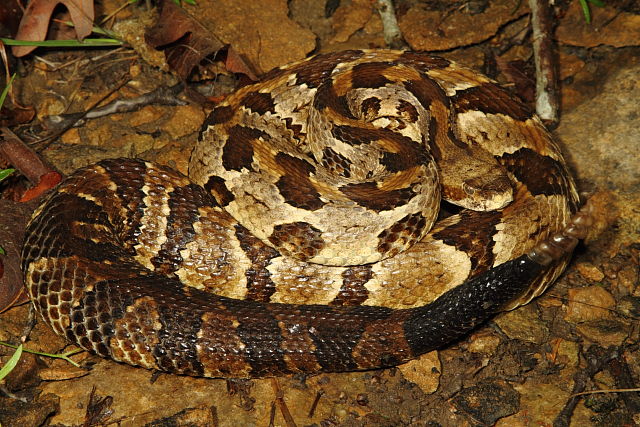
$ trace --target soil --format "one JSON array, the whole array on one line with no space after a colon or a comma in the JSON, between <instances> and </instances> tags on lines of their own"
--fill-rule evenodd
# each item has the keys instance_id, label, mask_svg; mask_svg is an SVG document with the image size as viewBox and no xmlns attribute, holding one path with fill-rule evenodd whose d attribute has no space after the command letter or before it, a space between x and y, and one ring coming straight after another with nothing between
<instances>
[{"instance_id":1,"label":"soil","mask_svg":"<svg viewBox=\"0 0 640 427\"><path fill-rule=\"evenodd\" d=\"M586 24L578 1L557 2L554 10L561 86L561 120L554 132L581 189L590 195L596 208L596 224L588 239L578 247L572 263L553 288L527 306L502 314L461 341L402 366L381 371L251 380L203 379L157 373L104 360L85 352L72 356L80 369L62 360L24 353L17 367L5 379L0 392L0 423L4 426L72 425L173 426L292 426L427 426L634 425L640 424L640 396L637 391L573 395L579 391L634 389L640 379L639 323L640 309L640 158L637 153L640 133L640 11L624 1L609 1L604 8L592 7L593 23ZM211 90L203 94L181 93L182 105L146 105L131 112L106 115L70 129L49 144L38 146L39 154L64 174L99 160L114 157L138 157L166 164L186 173L190 150L212 105L250 73L262 74L271 68L316 53L351 48L386 47L380 16L370 0L268 0L257 2L198 0L196 5L183 4L184 11L200 23L196 36L230 47L241 63L222 62L209 55L187 75L190 85ZM129 44L116 49L40 49L20 60L21 75L12 88L21 105L34 108L36 119L13 130L22 135L44 136L52 132L50 116L87 110L93 103L132 98L179 82L189 64L183 56L180 69L143 41L145 31L157 30L158 11L137 3L121 9L105 24ZM429 50L491 75L527 99L534 84L527 2L506 1L405 1L395 2L399 27L409 48ZM16 344L29 322L29 304L21 304L0 315L0 340ZM24 347L52 354L74 349L39 321L30 333ZM97 1L97 16L107 16L123 5L122 0ZM0 345L0 366L4 365L14 350Z\"/></svg>"}]
</instances>

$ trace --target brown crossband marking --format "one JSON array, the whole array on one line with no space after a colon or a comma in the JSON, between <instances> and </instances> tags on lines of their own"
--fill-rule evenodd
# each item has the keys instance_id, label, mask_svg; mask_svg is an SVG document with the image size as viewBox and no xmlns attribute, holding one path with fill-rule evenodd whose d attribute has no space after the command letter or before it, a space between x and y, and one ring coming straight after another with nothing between
<instances>
[{"instance_id":1,"label":"brown crossband marking","mask_svg":"<svg viewBox=\"0 0 640 427\"><path fill-rule=\"evenodd\" d=\"M480 111L486 114L500 114L509 116L520 121L524 121L532 117L532 113L530 109L520 101L516 99L495 83L484 83L484 84L459 91L453 96L453 103L458 113L463 113L467 111Z\"/></svg>"},{"instance_id":2,"label":"brown crossband marking","mask_svg":"<svg viewBox=\"0 0 640 427\"><path fill-rule=\"evenodd\" d=\"M205 184L204 187L215 199L219 205L223 207L228 205L230 203L235 199L234 195L227 187L224 179L218 176L212 175Z\"/></svg>"},{"instance_id":3,"label":"brown crossband marking","mask_svg":"<svg viewBox=\"0 0 640 427\"><path fill-rule=\"evenodd\" d=\"M322 166L332 171L337 175L340 175L349 178L351 175L351 171L350 171L352 164L350 160L341 154L328 147L323 148Z\"/></svg>"},{"instance_id":4,"label":"brown crossband marking","mask_svg":"<svg viewBox=\"0 0 640 427\"><path fill-rule=\"evenodd\" d=\"M385 166L386 170L390 172L399 172L408 170L416 166L430 164L431 157L427 150L422 146L413 141L409 138L398 135L393 136L393 144L389 148L397 149L394 151L384 151L380 163Z\"/></svg>"},{"instance_id":5,"label":"brown crossband marking","mask_svg":"<svg viewBox=\"0 0 640 427\"><path fill-rule=\"evenodd\" d=\"M244 227L239 224L235 226L235 234L240 244L240 247L251 261L252 266L244 272L247 279L247 291L246 298L253 301L268 302L270 298L276 290L276 287L267 268L270 264L272 259L280 255L275 249L266 245L254 236Z\"/></svg>"},{"instance_id":6,"label":"brown crossband marking","mask_svg":"<svg viewBox=\"0 0 640 427\"><path fill-rule=\"evenodd\" d=\"M459 214L462 219L456 224L450 226L439 232L433 233L433 238L441 240L446 244L468 254L471 261L471 267L470 276L486 271L493 265L494 259L494 255L492 251L495 244L493 237L496 231L496 227L501 221L501 213L496 211L482 212L474 212L470 214L468 211L463 211Z\"/></svg>"},{"instance_id":7,"label":"brown crossband marking","mask_svg":"<svg viewBox=\"0 0 640 427\"><path fill-rule=\"evenodd\" d=\"M302 129L302 125L298 124L293 124L293 119L289 117L284 119L285 124L286 128L290 130L292 134L295 139L299 139L303 136Z\"/></svg>"},{"instance_id":8,"label":"brown crossband marking","mask_svg":"<svg viewBox=\"0 0 640 427\"><path fill-rule=\"evenodd\" d=\"M387 191L379 189L376 183L372 182L366 182L357 184L348 184L339 188L341 192L350 199L362 206L377 212L393 209L404 204L415 195L414 191L410 188L405 188Z\"/></svg>"},{"instance_id":9,"label":"brown crossband marking","mask_svg":"<svg viewBox=\"0 0 640 427\"><path fill-rule=\"evenodd\" d=\"M275 113L275 108L274 101L271 95L267 93L253 91L249 93L240 101L241 105L255 113L263 115L268 112Z\"/></svg>"},{"instance_id":10,"label":"brown crossband marking","mask_svg":"<svg viewBox=\"0 0 640 427\"><path fill-rule=\"evenodd\" d=\"M182 187L177 187L170 193L168 203L170 213L167 222L167 228L165 232L167 239L162 245L156 256L151 259L151 263L155 266L155 271L165 275L170 275L176 272L181 266L183 259L180 251L184 249L188 243L194 240L196 233L192 225L200 218L199 208L217 205L214 199L201 187L193 184Z\"/></svg>"},{"instance_id":11,"label":"brown crossband marking","mask_svg":"<svg viewBox=\"0 0 640 427\"><path fill-rule=\"evenodd\" d=\"M159 322L160 315L157 309L157 302L150 297L143 297L131 302L120 318L116 316L113 320L113 333L109 341L114 357L129 359L130 363L148 367L158 367L153 353L153 349L158 343L156 326ZM110 324L104 317L100 322Z\"/></svg>"},{"instance_id":12,"label":"brown crossband marking","mask_svg":"<svg viewBox=\"0 0 640 427\"><path fill-rule=\"evenodd\" d=\"M377 129L358 128L353 126L345 125L335 125L332 129L332 134L336 139L353 146L357 146L363 144L368 144L379 139L384 136L383 130Z\"/></svg>"},{"instance_id":13,"label":"brown crossband marking","mask_svg":"<svg viewBox=\"0 0 640 427\"><path fill-rule=\"evenodd\" d=\"M355 65L352 70L351 83L353 88L378 88L383 87L387 84L393 82L384 76L384 72L389 69L394 67L394 65L390 63L380 62L372 62L370 63L364 63Z\"/></svg>"},{"instance_id":14,"label":"brown crossband marking","mask_svg":"<svg viewBox=\"0 0 640 427\"><path fill-rule=\"evenodd\" d=\"M219 377L228 377L236 373L241 373L245 376L249 376L251 369L246 359L246 355L237 349L241 348L244 344L237 335L235 330L236 324L235 316L217 311L207 312L202 315L202 327L199 334L198 344L202 350L200 357L205 371L209 373L208 376Z\"/></svg>"},{"instance_id":15,"label":"brown crossband marking","mask_svg":"<svg viewBox=\"0 0 640 427\"><path fill-rule=\"evenodd\" d=\"M313 211L321 208L326 204L320 199L320 195L308 176L315 171L315 167L306 161L284 153L277 153L275 160L280 167L286 173L280 177L276 185L287 204L302 209Z\"/></svg>"},{"instance_id":16,"label":"brown crossband marking","mask_svg":"<svg viewBox=\"0 0 640 427\"><path fill-rule=\"evenodd\" d=\"M528 148L522 148L512 153L508 153L502 156L500 160L502 164L504 164L508 171L516 176L520 182L524 183L529 191L534 195L542 194L549 196L562 194L566 186L566 168L556 160L550 157L541 155Z\"/></svg>"},{"instance_id":17,"label":"brown crossband marking","mask_svg":"<svg viewBox=\"0 0 640 427\"><path fill-rule=\"evenodd\" d=\"M414 105L409 102L405 100L400 100L398 107L398 112L407 122L412 123L417 121L419 117L418 111Z\"/></svg>"},{"instance_id":18,"label":"brown crossband marking","mask_svg":"<svg viewBox=\"0 0 640 427\"><path fill-rule=\"evenodd\" d=\"M242 312L237 317L238 326L235 331L239 339L244 345L243 352L250 367L252 376L263 376L271 372L288 372L288 368L282 350L282 343L283 339L278 321L265 305L255 302L250 316ZM266 358L257 357L264 352L269 351L270 355Z\"/></svg>"},{"instance_id":19,"label":"brown crossband marking","mask_svg":"<svg viewBox=\"0 0 640 427\"><path fill-rule=\"evenodd\" d=\"M331 73L337 65L345 61L356 59L362 56L364 52L351 50L329 54L322 57L322 59L315 63L313 67L307 67L305 63L301 63L300 65L287 71L295 74L297 78L297 85L305 84L310 88L317 88L331 76Z\"/></svg>"},{"instance_id":20,"label":"brown crossband marking","mask_svg":"<svg viewBox=\"0 0 640 427\"><path fill-rule=\"evenodd\" d=\"M253 154L253 140L267 135L259 130L239 125L235 125L228 130L228 138L223 148L222 159L222 163L224 167L230 170L241 171L244 167L248 170L252 170Z\"/></svg>"},{"instance_id":21,"label":"brown crossband marking","mask_svg":"<svg viewBox=\"0 0 640 427\"><path fill-rule=\"evenodd\" d=\"M132 225L126 236L121 236L125 243L132 246L135 241L139 231L137 226L142 224L141 219L144 214L145 203L144 202L145 195L142 190L144 177L146 170L146 164L142 161L137 161L131 164L123 165L116 161L105 161L103 166L109 177L113 181L116 186L116 191L119 201L112 209L111 215L119 215L122 213L114 211L120 206L126 204L125 219L126 223Z\"/></svg>"},{"instance_id":22,"label":"brown crossband marking","mask_svg":"<svg viewBox=\"0 0 640 427\"><path fill-rule=\"evenodd\" d=\"M368 264L367 265L353 266L346 269L342 274L343 282L338 294L331 303L331 305L346 306L356 306L362 304L368 298L369 292L364 285L373 277L372 266Z\"/></svg>"},{"instance_id":23,"label":"brown crossband marking","mask_svg":"<svg viewBox=\"0 0 640 427\"><path fill-rule=\"evenodd\" d=\"M274 227L274 230L268 240L277 248L285 254L303 261L307 260L315 256L324 248L325 244L321 236L322 234L320 230L305 222L294 222L292 223L280 224Z\"/></svg>"},{"instance_id":24,"label":"brown crossband marking","mask_svg":"<svg viewBox=\"0 0 640 427\"><path fill-rule=\"evenodd\" d=\"M378 235L379 242L378 249L380 253L387 253L391 256L395 255L398 251L392 249L398 241L402 248L406 244L412 245L420 239L424 234L427 220L421 213L416 213L404 217L389 228L385 230Z\"/></svg>"},{"instance_id":25,"label":"brown crossband marking","mask_svg":"<svg viewBox=\"0 0 640 427\"><path fill-rule=\"evenodd\" d=\"M349 107L346 97L337 95L334 87L329 81L319 87L313 102L313 107L319 111L327 109L334 111L340 116L350 119L355 120L356 118Z\"/></svg>"},{"instance_id":26,"label":"brown crossband marking","mask_svg":"<svg viewBox=\"0 0 640 427\"><path fill-rule=\"evenodd\" d=\"M398 59L399 63L405 64L418 70L424 73L432 69L439 69L446 68L452 64L449 60L439 57L435 57L426 53L407 51L402 53Z\"/></svg>"},{"instance_id":27,"label":"brown crossband marking","mask_svg":"<svg viewBox=\"0 0 640 427\"><path fill-rule=\"evenodd\" d=\"M430 79L420 79L418 80L409 80L404 83L405 88L416 97L423 107L428 108L435 101L439 101L442 105L448 106L449 102L443 89L433 81Z\"/></svg>"},{"instance_id":28,"label":"brown crossband marking","mask_svg":"<svg viewBox=\"0 0 640 427\"><path fill-rule=\"evenodd\" d=\"M379 113L381 106L381 102L379 98L375 97L371 97L364 100L361 105L361 113L362 119L366 121L370 121L377 117Z\"/></svg>"},{"instance_id":29,"label":"brown crossband marking","mask_svg":"<svg viewBox=\"0 0 640 427\"><path fill-rule=\"evenodd\" d=\"M405 360L413 354L409 345L406 340L401 318L406 316L396 314L395 318L376 321L366 326L361 338L358 343L354 348L352 352L355 362L363 369L370 369L371 366L394 366Z\"/></svg>"},{"instance_id":30,"label":"brown crossband marking","mask_svg":"<svg viewBox=\"0 0 640 427\"><path fill-rule=\"evenodd\" d=\"M228 122L234 116L235 112L233 108L227 104L223 106L219 106L212 110L205 120L202 126L201 131L202 132L208 129L209 127Z\"/></svg>"}]
</instances>

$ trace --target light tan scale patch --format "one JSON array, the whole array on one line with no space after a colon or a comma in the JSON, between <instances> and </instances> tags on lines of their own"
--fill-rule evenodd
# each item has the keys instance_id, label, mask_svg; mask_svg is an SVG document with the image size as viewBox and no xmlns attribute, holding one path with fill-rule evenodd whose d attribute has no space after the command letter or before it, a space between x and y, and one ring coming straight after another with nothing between
<instances>
[{"instance_id":1,"label":"light tan scale patch","mask_svg":"<svg viewBox=\"0 0 640 427\"><path fill-rule=\"evenodd\" d=\"M557 195L547 196L539 195L531 199L527 198L527 203L515 203L505 209L505 219L500 223L496 225L497 232L493 237L495 244L493 250L495 255L494 266L501 264L532 249L536 242L546 237L551 233L561 229L569 220L570 216L564 205L565 197Z\"/></svg>"},{"instance_id":2,"label":"light tan scale patch","mask_svg":"<svg viewBox=\"0 0 640 427\"><path fill-rule=\"evenodd\" d=\"M553 141L547 130L543 128L538 119L530 119L524 122L519 121L507 115L499 114L488 114L478 111L467 111L456 116L457 124L457 131L462 141L469 144L477 144L490 153L498 156L507 153L513 153L521 148L529 148L536 152L557 160L561 159L558 147Z\"/></svg>"},{"instance_id":3,"label":"light tan scale patch","mask_svg":"<svg viewBox=\"0 0 640 427\"><path fill-rule=\"evenodd\" d=\"M452 64L445 68L435 68L428 71L427 75L437 81L438 85L444 89L447 96L454 96L457 92L481 85L481 84L491 82L490 79L475 72L467 68L461 67L456 64Z\"/></svg>"},{"instance_id":4,"label":"light tan scale patch","mask_svg":"<svg viewBox=\"0 0 640 427\"><path fill-rule=\"evenodd\" d=\"M195 235L194 240L186 245L186 248L181 251L183 261L180 268L176 273L182 283L192 287L227 297L241 299L245 298L247 280L245 273L251 266L251 262L242 249L234 233L233 220L227 215L222 213L216 208L199 208L200 220L193 224Z\"/></svg>"},{"instance_id":5,"label":"light tan scale patch","mask_svg":"<svg viewBox=\"0 0 640 427\"><path fill-rule=\"evenodd\" d=\"M155 269L150 260L157 255L166 241L167 220L170 214L170 208L168 204L169 194L174 188L167 184L166 190L162 191L158 187L147 184L141 189L145 195L143 201L145 205L144 212L140 221L138 242L134 247L136 253L135 260L150 270Z\"/></svg>"},{"instance_id":6,"label":"light tan scale patch","mask_svg":"<svg viewBox=\"0 0 640 427\"><path fill-rule=\"evenodd\" d=\"M289 258L279 257L272 260L267 269L271 274L271 279L276 285L276 291L271 297L270 302L296 304L328 304L336 298L341 288L343 279L342 275L347 267L332 267L301 262Z\"/></svg>"},{"instance_id":7,"label":"light tan scale patch","mask_svg":"<svg viewBox=\"0 0 640 427\"><path fill-rule=\"evenodd\" d=\"M428 237L421 242L413 246L410 250L384 260L372 266L373 277L363 285L369 292L367 301L363 304L374 306L382 305L394 308L408 308L420 306L430 303L445 292L464 282L468 277L471 267L471 262L467 254L441 242L433 240Z\"/></svg>"},{"instance_id":8,"label":"light tan scale patch","mask_svg":"<svg viewBox=\"0 0 640 427\"><path fill-rule=\"evenodd\" d=\"M112 355L115 360L152 369L158 369L153 353L153 349L159 343L158 333L162 328L156 302L152 297L143 297L136 300L132 305L127 307L122 318L114 320L114 334L109 343Z\"/></svg>"}]
</instances>

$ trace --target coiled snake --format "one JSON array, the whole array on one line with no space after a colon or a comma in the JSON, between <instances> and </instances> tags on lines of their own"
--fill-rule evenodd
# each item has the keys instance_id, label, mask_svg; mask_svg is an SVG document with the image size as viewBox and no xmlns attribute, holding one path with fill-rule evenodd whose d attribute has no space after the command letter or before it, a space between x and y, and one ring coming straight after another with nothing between
<instances>
[{"instance_id":1,"label":"coiled snake","mask_svg":"<svg viewBox=\"0 0 640 427\"><path fill-rule=\"evenodd\" d=\"M328 53L269 72L263 79L232 94L209 115L190 160L190 180L166 167L133 159L107 160L80 170L67 178L36 210L27 229L22 258L27 290L36 308L57 333L99 355L127 363L179 374L215 377L244 377L373 369L397 365L458 338L500 310L515 307L542 293L562 271L577 238L582 236L589 217L577 213L578 195L558 148L537 117L493 81L442 58L411 52L372 50ZM453 214L436 222L442 195Z\"/></svg>"}]
</instances>

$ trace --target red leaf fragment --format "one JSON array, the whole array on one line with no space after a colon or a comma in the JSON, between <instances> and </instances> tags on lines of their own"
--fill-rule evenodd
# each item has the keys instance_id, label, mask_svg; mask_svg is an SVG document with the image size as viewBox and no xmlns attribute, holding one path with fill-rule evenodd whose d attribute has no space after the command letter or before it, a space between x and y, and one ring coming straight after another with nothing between
<instances>
[{"instance_id":1,"label":"red leaf fragment","mask_svg":"<svg viewBox=\"0 0 640 427\"><path fill-rule=\"evenodd\" d=\"M50 189L56 186L62 179L62 175L55 171L51 171L41 176L39 181L37 185L25 191L19 202L26 202L34 199L40 196Z\"/></svg>"},{"instance_id":2,"label":"red leaf fragment","mask_svg":"<svg viewBox=\"0 0 640 427\"><path fill-rule=\"evenodd\" d=\"M258 79L255 73L242 56L237 53L236 50L231 47L227 48L227 55L225 63L225 66L227 70L233 73L243 74L253 81L257 81Z\"/></svg>"}]
</instances>

